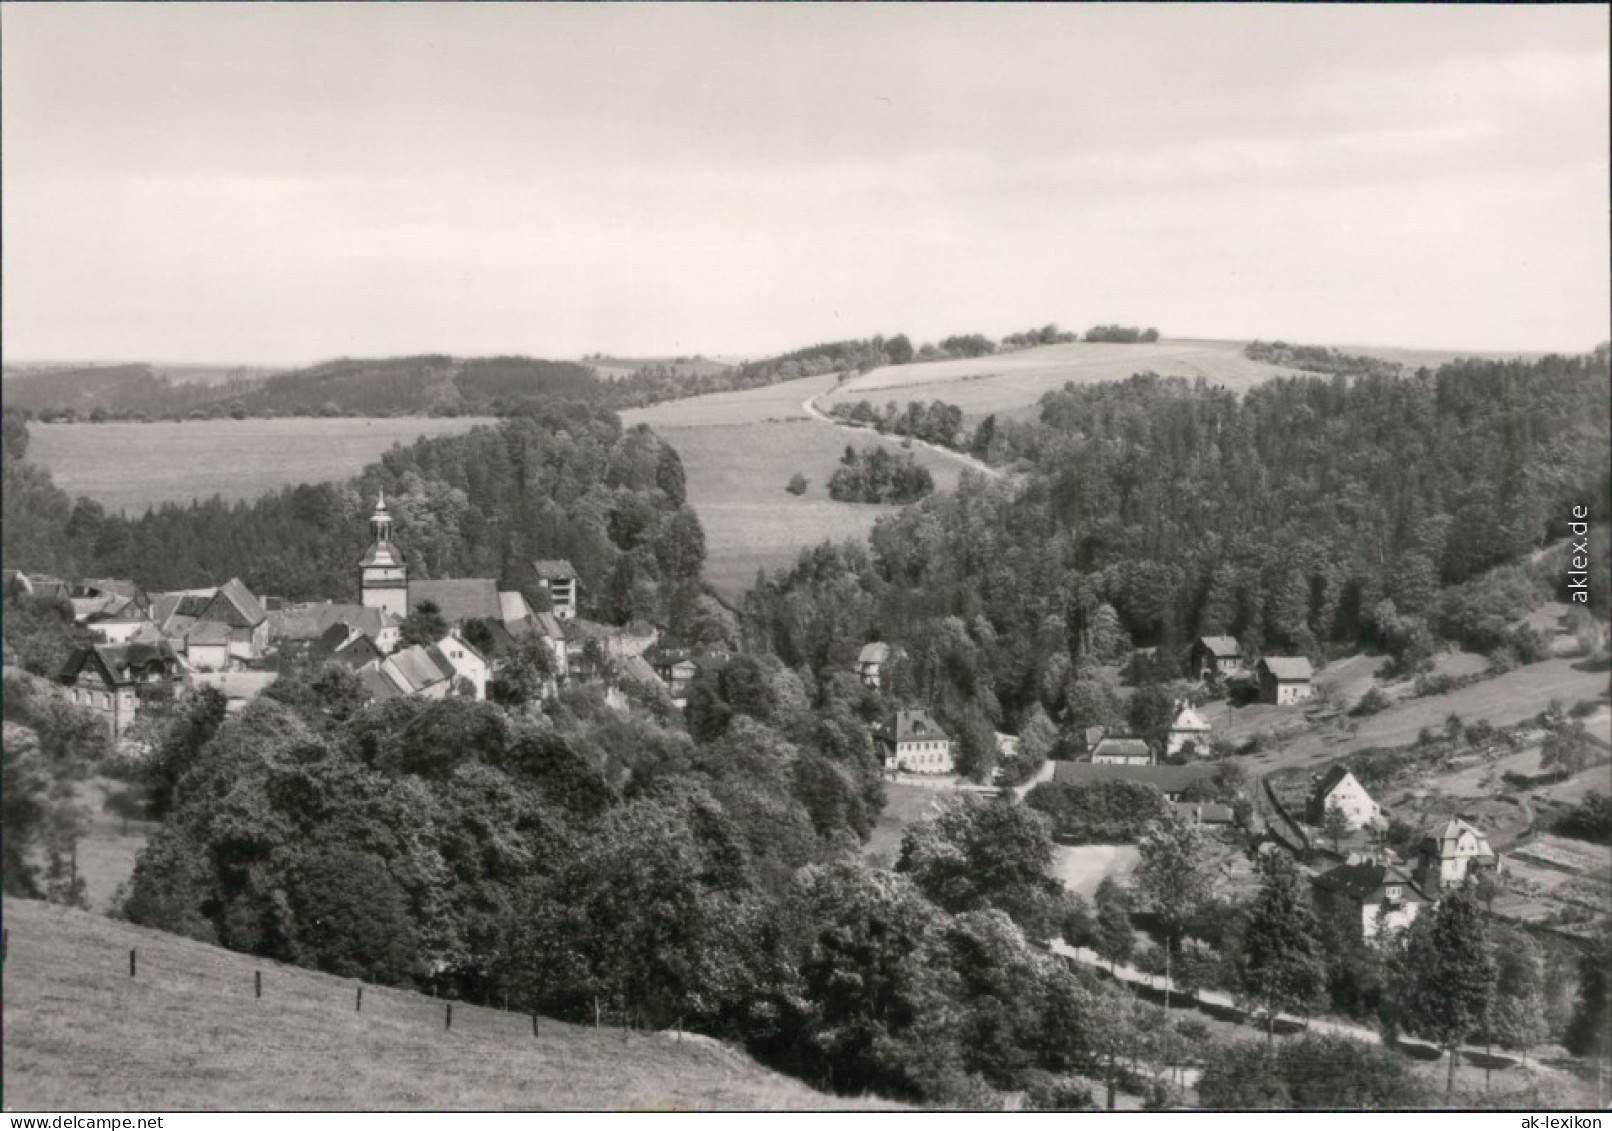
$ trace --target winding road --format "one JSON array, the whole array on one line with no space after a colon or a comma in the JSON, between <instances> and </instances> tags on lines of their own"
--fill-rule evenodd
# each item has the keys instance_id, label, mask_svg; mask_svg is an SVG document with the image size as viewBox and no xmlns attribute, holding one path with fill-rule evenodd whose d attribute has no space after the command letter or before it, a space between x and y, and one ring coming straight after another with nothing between
<instances>
[{"instance_id":1,"label":"winding road","mask_svg":"<svg viewBox=\"0 0 1612 1131\"><path fill-rule=\"evenodd\" d=\"M1008 478L1006 473L970 455L914 437L900 437L903 443L910 442L962 463L968 467L992 479L1000 480ZM823 411L817 404L818 398L825 394L816 394L805 399L801 405L802 410L818 421L850 431L867 431L879 435L885 435L870 427L838 419Z\"/></svg>"}]
</instances>

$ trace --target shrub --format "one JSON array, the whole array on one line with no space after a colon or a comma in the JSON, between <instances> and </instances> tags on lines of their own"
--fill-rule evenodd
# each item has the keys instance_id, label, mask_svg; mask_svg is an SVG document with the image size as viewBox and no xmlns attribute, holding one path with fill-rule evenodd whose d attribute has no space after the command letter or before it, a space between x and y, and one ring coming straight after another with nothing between
<instances>
[{"instance_id":1,"label":"shrub","mask_svg":"<svg viewBox=\"0 0 1612 1131\"><path fill-rule=\"evenodd\" d=\"M1378 689L1374 687L1368 690L1357 703L1350 713L1356 716L1369 716L1380 712L1389 706L1389 699ZM1418 679L1418 688L1422 681Z\"/></svg>"}]
</instances>

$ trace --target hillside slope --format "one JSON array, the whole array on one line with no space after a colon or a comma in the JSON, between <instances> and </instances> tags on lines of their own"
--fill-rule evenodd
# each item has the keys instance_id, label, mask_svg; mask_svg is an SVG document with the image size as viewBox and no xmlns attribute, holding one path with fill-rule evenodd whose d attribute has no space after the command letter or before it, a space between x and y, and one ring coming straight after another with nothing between
<instances>
[{"instance_id":1,"label":"hillside slope","mask_svg":"<svg viewBox=\"0 0 1612 1131\"><path fill-rule=\"evenodd\" d=\"M959 406L970 420L992 413L1030 415L1041 396L1070 382L1080 385L1123 380L1146 370L1168 377L1202 378L1240 393L1262 382L1299 372L1245 358L1241 341L1164 340L1153 343L1127 344L1100 342L1065 343L979 357L881 367L852 378L821 402L825 405L867 399L874 403L942 400Z\"/></svg>"},{"instance_id":2,"label":"hillside slope","mask_svg":"<svg viewBox=\"0 0 1612 1131\"><path fill-rule=\"evenodd\" d=\"M4 968L5 1110L548 1109L836 1109L871 1105L823 1095L716 1042L691 1036L581 1027L543 1019L534 1039L529 1017L455 1002L451 1029L444 1029L445 1003L416 994L366 985L362 1012L354 1011L356 982L273 963L54 905L4 899L8 945ZM129 948L139 948L138 976L128 977ZM263 971L263 998L254 999L253 974Z\"/></svg>"}]
</instances>

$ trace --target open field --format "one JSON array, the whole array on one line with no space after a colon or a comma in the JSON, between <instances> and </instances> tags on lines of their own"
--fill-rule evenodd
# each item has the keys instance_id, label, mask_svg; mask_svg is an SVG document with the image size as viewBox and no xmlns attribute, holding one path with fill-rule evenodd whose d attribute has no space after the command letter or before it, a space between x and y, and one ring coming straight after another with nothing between
<instances>
[{"instance_id":1,"label":"open field","mask_svg":"<svg viewBox=\"0 0 1612 1131\"><path fill-rule=\"evenodd\" d=\"M834 375L821 375L752 388L663 402L643 408L627 410L619 415L628 427L644 422L659 432L673 427L705 426L809 419L801 404L808 399L833 390L837 383Z\"/></svg>"},{"instance_id":2,"label":"open field","mask_svg":"<svg viewBox=\"0 0 1612 1131\"><path fill-rule=\"evenodd\" d=\"M227 501L250 500L280 487L350 478L397 443L407 444L419 437L463 433L476 425L495 423L489 418L400 417L396 418L295 418L137 423L67 424L30 423L29 459L48 469L57 485L71 495L88 495L112 512L125 511L131 518L156 504L222 496Z\"/></svg>"},{"instance_id":3,"label":"open field","mask_svg":"<svg viewBox=\"0 0 1612 1131\"><path fill-rule=\"evenodd\" d=\"M1133 845L1055 845L1054 850L1053 874L1068 891L1091 900L1102 880L1109 875L1122 881L1133 872L1139 863L1139 850Z\"/></svg>"},{"instance_id":4,"label":"open field","mask_svg":"<svg viewBox=\"0 0 1612 1131\"><path fill-rule=\"evenodd\" d=\"M708 376L722 373L733 367L735 363L702 357L696 358L657 357L633 358L608 356L582 359L579 363L591 367L603 378L627 377L647 367L663 367L680 376Z\"/></svg>"},{"instance_id":5,"label":"open field","mask_svg":"<svg viewBox=\"0 0 1612 1131\"><path fill-rule=\"evenodd\" d=\"M1261 772L1313 764L1369 747L1403 746L1414 743L1422 727L1439 730L1450 714L1457 714L1468 724L1483 719L1496 726L1511 726L1543 711L1553 699L1569 706L1583 699L1601 699L1607 694L1607 672L1581 659L1557 658L1522 667L1443 695L1401 700L1378 714L1358 720L1359 726L1351 735L1334 726L1310 731L1283 742L1278 749L1253 756L1250 770ZM1232 710L1221 704L1210 704L1214 717L1206 713L1217 734L1237 735L1280 726L1280 715L1290 716L1295 726L1303 722L1302 709L1252 706Z\"/></svg>"},{"instance_id":6,"label":"open field","mask_svg":"<svg viewBox=\"0 0 1612 1131\"><path fill-rule=\"evenodd\" d=\"M688 496L702 523L707 541L706 581L731 599L737 599L754 581L758 568L771 570L791 565L801 549L826 540L864 539L877 517L900 510L895 506L842 503L827 498L826 484L848 442L860 448L876 444L897 452L900 443L870 434L854 434L812 420L780 424L756 423L698 427L657 426L658 433L679 453L686 471ZM916 460L931 471L938 491L953 489L960 471L957 461L931 451L913 449ZM799 497L789 494L784 487L797 470L809 480L808 490Z\"/></svg>"},{"instance_id":7,"label":"open field","mask_svg":"<svg viewBox=\"0 0 1612 1131\"><path fill-rule=\"evenodd\" d=\"M925 785L900 782L885 782L886 802L869 839L862 849L863 857L876 866L893 868L900 853L902 835L908 826L933 816L950 795L947 791Z\"/></svg>"},{"instance_id":8,"label":"open field","mask_svg":"<svg viewBox=\"0 0 1612 1131\"><path fill-rule=\"evenodd\" d=\"M1204 376L1211 384L1241 392L1270 379L1299 372L1247 359L1242 355L1243 342L1188 340L1166 340L1149 344L1075 343L1047 346L971 359L962 358L879 368L847 381L834 397L825 397L825 404L866 399L874 403L941 400L958 405L970 420L992 413L1028 415L1041 396L1070 382L1085 384L1124 380L1143 371L1191 379Z\"/></svg>"},{"instance_id":9,"label":"open field","mask_svg":"<svg viewBox=\"0 0 1612 1131\"><path fill-rule=\"evenodd\" d=\"M10 943L5 961L5 1106L8 1111L79 1110L413 1110L834 1109L888 1106L820 1094L712 1040L663 1033L591 1028L544 1020L535 1039L527 1016L455 1002L451 1029L444 1031L444 1003L413 993L365 986L362 1012L354 1011L356 982L284 966L56 906L7 898L3 906ZM129 948L139 948L138 977L128 977ZM263 971L263 999L254 1000L253 973Z\"/></svg>"},{"instance_id":10,"label":"open field","mask_svg":"<svg viewBox=\"0 0 1612 1131\"><path fill-rule=\"evenodd\" d=\"M104 913L112 911L118 888L132 877L136 860L145 845L149 829L156 827L137 820L125 821L106 810L106 798L124 787L119 783L107 778L94 777L77 783L74 788L74 801L79 812L82 832L77 842L77 860L78 874L85 884L85 895L91 910Z\"/></svg>"}]
</instances>

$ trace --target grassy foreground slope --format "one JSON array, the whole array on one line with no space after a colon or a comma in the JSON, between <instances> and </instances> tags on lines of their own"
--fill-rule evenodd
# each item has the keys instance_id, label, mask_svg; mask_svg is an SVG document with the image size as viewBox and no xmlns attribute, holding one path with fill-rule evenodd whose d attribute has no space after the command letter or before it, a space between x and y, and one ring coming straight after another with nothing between
<instances>
[{"instance_id":1,"label":"grassy foreground slope","mask_svg":"<svg viewBox=\"0 0 1612 1131\"><path fill-rule=\"evenodd\" d=\"M53 905L6 898L3 918L9 937L4 969L5 1110L522 1109L821 1109L871 1106L815 1092L713 1041L689 1036L575 1026L543 1019L535 1039L526 1016L455 1002L451 1030L444 1030L445 1003L413 993L365 986L362 1013L354 1010L356 982L274 963ZM138 976L128 977L129 949L139 948ZM264 997L254 999L253 974L263 971Z\"/></svg>"}]
</instances>

